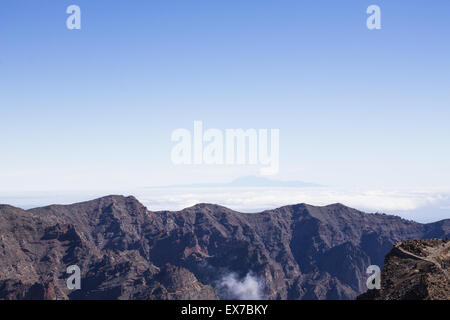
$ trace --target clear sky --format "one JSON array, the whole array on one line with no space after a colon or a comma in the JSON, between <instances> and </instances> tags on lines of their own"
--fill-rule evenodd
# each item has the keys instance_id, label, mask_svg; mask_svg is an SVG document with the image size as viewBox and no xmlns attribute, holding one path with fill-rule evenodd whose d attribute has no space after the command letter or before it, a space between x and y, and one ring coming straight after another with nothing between
<instances>
[{"instance_id":1,"label":"clear sky","mask_svg":"<svg viewBox=\"0 0 450 320\"><path fill-rule=\"evenodd\" d=\"M258 174L255 167L203 166L174 166L170 159L172 131L178 128L192 129L194 120L201 120L207 128L280 128L280 170L275 179L303 180L329 186L359 188L450 188L450 2L446 0L422 1L351 0L347 1L183 0L146 1L60 0L1 0L0 6L0 191L108 189L188 183L227 181L238 176ZM382 30L368 30L366 8L372 4L380 5L382 15ZM82 14L82 30L68 30L66 8L72 4L80 6Z\"/></svg>"}]
</instances>

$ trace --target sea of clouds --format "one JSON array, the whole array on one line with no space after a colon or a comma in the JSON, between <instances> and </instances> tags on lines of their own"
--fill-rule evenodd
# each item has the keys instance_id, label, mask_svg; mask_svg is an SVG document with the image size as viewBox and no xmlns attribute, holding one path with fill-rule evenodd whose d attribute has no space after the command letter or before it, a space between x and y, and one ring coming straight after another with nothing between
<instances>
[{"instance_id":1,"label":"sea of clouds","mask_svg":"<svg viewBox=\"0 0 450 320\"><path fill-rule=\"evenodd\" d=\"M136 192L136 197L151 210L179 210L200 203L212 203L222 205L234 210L245 212L255 212L292 204L305 203L320 206L336 203L340 203L369 213L378 212L400 215L404 218L423 222L427 222L450 218L450 192L443 190L402 190L398 189L386 190L340 189L324 187L320 188L271 188L261 187L259 188L194 188L186 189L180 188L170 189L144 189Z\"/></svg>"},{"instance_id":2,"label":"sea of clouds","mask_svg":"<svg viewBox=\"0 0 450 320\"><path fill-rule=\"evenodd\" d=\"M80 191L13 193L4 193L0 195L0 203L13 205L25 209L52 204L67 204L84 201L111 194L133 195L151 211L168 210L179 210L200 203L212 203L221 205L237 211L252 213L292 204L304 203L321 206L339 202L347 206L371 213L377 212L398 215L404 218L422 222L430 222L450 218L450 190L412 189L344 189L325 187L298 188L272 187L219 187L215 188L139 188L123 190Z\"/></svg>"}]
</instances>

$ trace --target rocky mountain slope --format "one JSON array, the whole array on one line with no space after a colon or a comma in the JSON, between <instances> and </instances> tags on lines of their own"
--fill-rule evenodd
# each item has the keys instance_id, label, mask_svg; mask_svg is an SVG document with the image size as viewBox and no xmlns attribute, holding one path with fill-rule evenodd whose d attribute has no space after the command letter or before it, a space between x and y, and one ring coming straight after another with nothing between
<instances>
[{"instance_id":1,"label":"rocky mountain slope","mask_svg":"<svg viewBox=\"0 0 450 320\"><path fill-rule=\"evenodd\" d=\"M108 196L96 200L64 206L56 205L24 211L7 205L0 206L0 299L194 299L245 298L247 294L269 299L352 299L366 290L366 267L373 264L383 265L384 257L397 241L411 239L441 238L450 236L450 220L429 224L422 224L387 215L365 213L337 204L321 207L299 204L253 214L243 214L217 205L201 204L176 212L150 212L133 197ZM66 285L67 277L66 268L71 265L80 266L83 284L80 290L69 290Z\"/></svg>"},{"instance_id":2,"label":"rocky mountain slope","mask_svg":"<svg viewBox=\"0 0 450 320\"><path fill-rule=\"evenodd\" d=\"M450 300L450 240L443 240L435 239L433 240L411 241L398 242L386 257L385 264L381 272L381 290L370 290L357 298L361 300Z\"/></svg>"}]
</instances>

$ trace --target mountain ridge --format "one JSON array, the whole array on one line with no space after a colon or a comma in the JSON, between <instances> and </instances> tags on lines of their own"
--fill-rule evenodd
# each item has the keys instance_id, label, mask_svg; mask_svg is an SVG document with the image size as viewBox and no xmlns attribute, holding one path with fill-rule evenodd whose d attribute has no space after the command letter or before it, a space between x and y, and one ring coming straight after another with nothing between
<instances>
[{"instance_id":1,"label":"mountain ridge","mask_svg":"<svg viewBox=\"0 0 450 320\"><path fill-rule=\"evenodd\" d=\"M305 204L291 205L256 213L241 213L215 204L200 204L178 211L150 211L133 196L110 195L96 199L68 205L53 205L27 210L0 205L0 270L8 270L0 272L0 298L30 296L30 292L40 292L40 298L75 299L211 299L232 297L233 293L222 283L232 273L239 281L250 275L263 284L258 294L268 299L352 299L365 291L366 267L371 264L383 265L384 257L396 241L450 235L450 220L443 220L430 224L423 224L393 216L378 214L367 214L340 204L318 207ZM82 271L83 289L72 292L65 287L65 268L71 264L79 265Z\"/></svg>"}]
</instances>

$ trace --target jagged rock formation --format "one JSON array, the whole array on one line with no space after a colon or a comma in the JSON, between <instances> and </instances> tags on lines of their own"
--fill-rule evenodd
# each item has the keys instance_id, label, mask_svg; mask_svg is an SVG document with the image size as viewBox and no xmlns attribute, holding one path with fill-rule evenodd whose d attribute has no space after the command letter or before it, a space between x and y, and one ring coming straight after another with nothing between
<instances>
[{"instance_id":1,"label":"jagged rock formation","mask_svg":"<svg viewBox=\"0 0 450 320\"><path fill-rule=\"evenodd\" d=\"M250 273L263 283L261 295L269 299L352 299L366 290L366 267L372 264L383 265L384 257L398 240L443 237L450 235L450 220L429 224L422 224L383 214L366 214L339 204L322 207L316 207L303 204L288 206L255 214L242 214L217 205L201 204L176 212L150 212L133 197L109 196L96 200L64 206L56 205L24 211L10 206L0 206L0 299L210 299L223 298L215 288L227 274L233 273L242 278ZM82 290L68 290L66 268L71 265L79 265L82 275Z\"/></svg>"},{"instance_id":2,"label":"jagged rock formation","mask_svg":"<svg viewBox=\"0 0 450 320\"><path fill-rule=\"evenodd\" d=\"M405 241L397 243L391 251L386 257L384 266L381 272L381 290L372 289L357 298L363 300L450 300L450 240L444 240L434 239L432 240L423 240Z\"/></svg>"}]
</instances>

